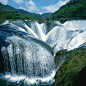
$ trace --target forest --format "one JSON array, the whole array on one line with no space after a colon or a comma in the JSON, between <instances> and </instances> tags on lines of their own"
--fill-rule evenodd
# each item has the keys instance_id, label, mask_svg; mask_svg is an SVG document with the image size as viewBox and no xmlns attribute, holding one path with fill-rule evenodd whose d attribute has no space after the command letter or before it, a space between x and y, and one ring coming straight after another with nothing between
<instances>
[{"instance_id":1,"label":"forest","mask_svg":"<svg viewBox=\"0 0 86 86\"><path fill-rule=\"evenodd\" d=\"M60 9L55 12L50 16L52 18L50 19L57 20L71 20L82 19L86 19L86 0L70 0L70 2L68 2L65 6L64 4L61 8L60 6Z\"/></svg>"}]
</instances>

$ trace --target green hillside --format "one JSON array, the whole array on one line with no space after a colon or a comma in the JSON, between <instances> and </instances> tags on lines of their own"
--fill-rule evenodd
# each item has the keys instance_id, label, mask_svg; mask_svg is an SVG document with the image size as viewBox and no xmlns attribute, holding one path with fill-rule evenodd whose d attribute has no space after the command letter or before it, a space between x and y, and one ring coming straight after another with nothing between
<instances>
[{"instance_id":1,"label":"green hillside","mask_svg":"<svg viewBox=\"0 0 86 86\"><path fill-rule=\"evenodd\" d=\"M6 11L12 12L18 10L8 5L5 5L1 4L1 1L0 3L0 8L1 10Z\"/></svg>"},{"instance_id":2,"label":"green hillside","mask_svg":"<svg viewBox=\"0 0 86 86\"><path fill-rule=\"evenodd\" d=\"M22 9L16 9L8 5L4 5L0 3L0 19L28 19L37 20L41 20L42 22L42 20L47 18L52 14L50 13L45 13L41 15L39 14L29 12Z\"/></svg>"},{"instance_id":3,"label":"green hillside","mask_svg":"<svg viewBox=\"0 0 86 86\"><path fill-rule=\"evenodd\" d=\"M35 13L31 13L24 10L18 9L16 9L8 5L4 5L0 3L0 19L37 19L41 18L41 15Z\"/></svg>"},{"instance_id":4,"label":"green hillside","mask_svg":"<svg viewBox=\"0 0 86 86\"><path fill-rule=\"evenodd\" d=\"M0 3L0 18L1 20L10 19L30 19L30 17L26 15L21 14L17 11L18 10L8 5L4 5Z\"/></svg>"},{"instance_id":5,"label":"green hillside","mask_svg":"<svg viewBox=\"0 0 86 86\"><path fill-rule=\"evenodd\" d=\"M86 19L86 0L70 0L67 4L62 6L63 7L59 7L61 8L55 12L50 16L51 18L52 19L60 20L58 19L66 20L79 19Z\"/></svg>"},{"instance_id":6,"label":"green hillside","mask_svg":"<svg viewBox=\"0 0 86 86\"><path fill-rule=\"evenodd\" d=\"M41 17L41 15L34 13L28 12L24 10L20 9L17 9L17 10L20 14L29 16L31 19L40 19Z\"/></svg>"},{"instance_id":7,"label":"green hillside","mask_svg":"<svg viewBox=\"0 0 86 86\"><path fill-rule=\"evenodd\" d=\"M10 11L4 11L0 10L0 18L1 20L10 19L30 19L30 17L26 15L23 15L16 11L8 12Z\"/></svg>"},{"instance_id":8,"label":"green hillside","mask_svg":"<svg viewBox=\"0 0 86 86\"><path fill-rule=\"evenodd\" d=\"M44 13L40 16L42 16L42 18L47 18L53 13Z\"/></svg>"}]
</instances>

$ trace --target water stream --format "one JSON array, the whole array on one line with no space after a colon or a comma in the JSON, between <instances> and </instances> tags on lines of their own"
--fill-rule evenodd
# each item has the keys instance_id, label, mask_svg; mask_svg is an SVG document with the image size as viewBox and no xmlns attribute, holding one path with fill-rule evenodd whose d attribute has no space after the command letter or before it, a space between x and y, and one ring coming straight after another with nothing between
<instances>
[{"instance_id":1,"label":"water stream","mask_svg":"<svg viewBox=\"0 0 86 86\"><path fill-rule=\"evenodd\" d=\"M78 47L85 42L86 42L86 20L82 20L68 21L63 24L57 21L52 22L54 21L45 22L41 24L35 21L20 21L22 20L14 21L8 21L8 20L6 21L0 25L0 61L1 59L0 68L0 72L1 72L0 76L0 80L1 86L52 86L54 79L55 73L59 67L55 67L54 58L54 56L58 50L67 49L68 51Z\"/></svg>"}]
</instances>

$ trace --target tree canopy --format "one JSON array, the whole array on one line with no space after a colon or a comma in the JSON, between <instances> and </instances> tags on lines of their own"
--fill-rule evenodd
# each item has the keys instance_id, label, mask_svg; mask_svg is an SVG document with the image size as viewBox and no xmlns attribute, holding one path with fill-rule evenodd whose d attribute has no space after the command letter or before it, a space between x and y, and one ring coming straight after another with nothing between
<instances>
[{"instance_id":1,"label":"tree canopy","mask_svg":"<svg viewBox=\"0 0 86 86\"><path fill-rule=\"evenodd\" d=\"M59 19L63 18L68 19L66 18L77 19L86 19L86 0L70 0L70 2L69 2L65 5L62 6L62 8L61 6L59 10L55 12L51 15L51 19Z\"/></svg>"}]
</instances>

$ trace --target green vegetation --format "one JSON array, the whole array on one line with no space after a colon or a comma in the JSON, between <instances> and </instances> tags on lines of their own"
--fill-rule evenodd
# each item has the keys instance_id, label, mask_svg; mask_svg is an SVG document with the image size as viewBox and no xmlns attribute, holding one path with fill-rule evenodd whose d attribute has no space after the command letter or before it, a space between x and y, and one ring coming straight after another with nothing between
<instances>
[{"instance_id":1,"label":"green vegetation","mask_svg":"<svg viewBox=\"0 0 86 86\"><path fill-rule=\"evenodd\" d=\"M16 9L8 5L4 5L0 3L0 19L27 19L38 20L40 23L47 20L58 20L63 23L64 22L68 20L73 20L82 19L86 19L86 0L70 0L67 4L62 6L61 8L60 6L60 9L53 13L45 13L41 15L40 14L32 13L26 11L21 9Z\"/></svg>"},{"instance_id":2,"label":"green vegetation","mask_svg":"<svg viewBox=\"0 0 86 86\"><path fill-rule=\"evenodd\" d=\"M42 18L41 17L41 15L35 13L31 13L20 9L16 9L8 5L4 5L0 3L0 20L11 19L23 19L21 20L26 19L33 19L34 20Z\"/></svg>"},{"instance_id":3,"label":"green vegetation","mask_svg":"<svg viewBox=\"0 0 86 86\"><path fill-rule=\"evenodd\" d=\"M53 13L44 13L40 16L42 16L42 18L47 18Z\"/></svg>"},{"instance_id":4,"label":"green vegetation","mask_svg":"<svg viewBox=\"0 0 86 86\"><path fill-rule=\"evenodd\" d=\"M86 47L85 49L86 43L85 46L82 47L78 49L70 51L70 52L65 51L67 50L62 50L57 53L56 55L55 62L57 66L59 62L60 63L62 58L65 57L65 61L60 67L56 74L55 79L54 85L52 86L86 86L85 81L84 83L84 81L79 81L82 76L86 77L85 71L86 71L86 70L85 70L82 69L86 67ZM78 85L81 83L85 84L85 85ZM81 76L81 73L82 71L85 72L85 74L84 72Z\"/></svg>"},{"instance_id":5,"label":"green vegetation","mask_svg":"<svg viewBox=\"0 0 86 86\"><path fill-rule=\"evenodd\" d=\"M70 0L70 2L69 2L65 5L61 7L58 11L54 12L51 16L50 15L51 19L55 20L53 19L63 21L69 20L80 19L86 19L86 0Z\"/></svg>"},{"instance_id":6,"label":"green vegetation","mask_svg":"<svg viewBox=\"0 0 86 86\"><path fill-rule=\"evenodd\" d=\"M30 20L30 17L28 15L27 17L23 15L18 12L17 11L17 10L12 7L8 5L4 5L0 3L0 20L11 19L23 19L28 17Z\"/></svg>"},{"instance_id":7,"label":"green vegetation","mask_svg":"<svg viewBox=\"0 0 86 86\"><path fill-rule=\"evenodd\" d=\"M24 19L37 20L42 21L43 19L43 21L48 17L52 14L50 13L45 13L41 15L40 14L32 13L29 12L21 9L16 9L8 5L4 5L0 3L0 20L3 19Z\"/></svg>"},{"instance_id":8,"label":"green vegetation","mask_svg":"<svg viewBox=\"0 0 86 86\"><path fill-rule=\"evenodd\" d=\"M29 16L32 20L33 18L33 20L42 18L41 15L35 13L31 13L21 9L17 9L17 10L20 14Z\"/></svg>"},{"instance_id":9,"label":"green vegetation","mask_svg":"<svg viewBox=\"0 0 86 86\"><path fill-rule=\"evenodd\" d=\"M2 20L7 19L30 19L30 17L26 15L23 15L16 11L13 12L5 11L0 10L0 19L4 19Z\"/></svg>"}]
</instances>

